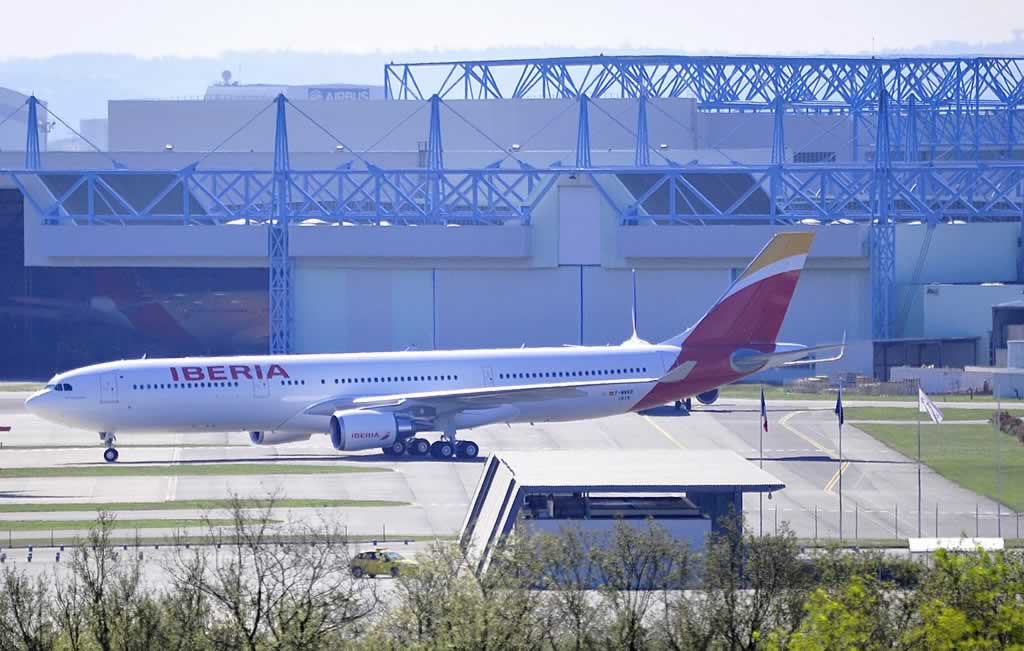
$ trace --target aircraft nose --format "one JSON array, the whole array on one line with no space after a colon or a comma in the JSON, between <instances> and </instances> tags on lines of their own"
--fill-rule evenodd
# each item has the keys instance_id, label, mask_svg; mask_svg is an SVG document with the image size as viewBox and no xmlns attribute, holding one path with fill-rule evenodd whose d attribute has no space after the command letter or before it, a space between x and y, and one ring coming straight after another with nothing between
<instances>
[{"instance_id":1,"label":"aircraft nose","mask_svg":"<svg viewBox=\"0 0 1024 651\"><path fill-rule=\"evenodd\" d=\"M26 409L30 412L36 415L41 415L46 411L46 407L49 403L50 396L50 392L46 390L42 390L34 393L27 398L24 403Z\"/></svg>"}]
</instances>

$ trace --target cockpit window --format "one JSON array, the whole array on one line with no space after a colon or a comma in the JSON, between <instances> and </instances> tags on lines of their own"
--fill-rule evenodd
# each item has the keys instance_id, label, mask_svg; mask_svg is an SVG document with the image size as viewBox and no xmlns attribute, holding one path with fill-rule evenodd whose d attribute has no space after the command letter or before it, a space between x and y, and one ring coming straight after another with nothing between
<instances>
[{"instance_id":1,"label":"cockpit window","mask_svg":"<svg viewBox=\"0 0 1024 651\"><path fill-rule=\"evenodd\" d=\"M68 392L72 391L72 385L68 383L65 383L61 385L63 387L63 391L67 391Z\"/></svg>"},{"instance_id":2,"label":"cockpit window","mask_svg":"<svg viewBox=\"0 0 1024 651\"><path fill-rule=\"evenodd\" d=\"M63 384L56 384L55 386L55 390L58 391L63 391Z\"/></svg>"}]
</instances>

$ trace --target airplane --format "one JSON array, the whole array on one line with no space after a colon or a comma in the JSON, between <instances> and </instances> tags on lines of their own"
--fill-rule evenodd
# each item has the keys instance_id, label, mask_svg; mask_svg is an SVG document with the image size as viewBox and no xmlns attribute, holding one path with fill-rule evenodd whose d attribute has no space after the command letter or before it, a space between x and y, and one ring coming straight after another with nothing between
<instances>
[{"instance_id":1,"label":"airplane","mask_svg":"<svg viewBox=\"0 0 1024 651\"><path fill-rule=\"evenodd\" d=\"M248 431L252 444L271 445L304 440L325 432L336 451L354 451L379 448L390 457L429 455L437 459L474 458L480 453L476 442L458 438L456 432L490 424L581 420L639 411L707 393L767 368L807 362L808 356L839 348L839 355L815 361L832 361L842 356L844 344L799 348L775 342L815 235L808 232L777 233L722 296L695 325L659 345L640 339L635 333L622 345L468 350L143 359L103 363L61 373L25 401L27 410L48 421L99 432L106 462L117 462L116 436L128 433L179 431L214 432ZM433 444L421 435L424 431L441 433Z\"/></svg>"}]
</instances>

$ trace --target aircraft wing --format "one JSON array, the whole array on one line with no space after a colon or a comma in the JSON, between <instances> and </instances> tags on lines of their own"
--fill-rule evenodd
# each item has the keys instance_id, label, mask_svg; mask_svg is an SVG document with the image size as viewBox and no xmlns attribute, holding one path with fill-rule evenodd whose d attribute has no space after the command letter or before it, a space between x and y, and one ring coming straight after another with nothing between
<instances>
[{"instance_id":1,"label":"aircraft wing","mask_svg":"<svg viewBox=\"0 0 1024 651\"><path fill-rule=\"evenodd\" d=\"M488 387L431 391L360 397L347 396L331 398L315 403L304 410L306 414L328 416L339 410L352 409L375 409L404 410L427 407L439 414L456 412L471 409L486 409L511 404L517 402L580 397L586 395L582 389L597 387L606 387L657 382L659 378L624 378L581 382L566 382L532 385Z\"/></svg>"},{"instance_id":2,"label":"aircraft wing","mask_svg":"<svg viewBox=\"0 0 1024 651\"><path fill-rule=\"evenodd\" d=\"M798 366L837 361L843 357L846 345L845 340L839 344L830 344L812 347L795 347L788 350L782 347L791 346L787 344L778 344L777 351L757 356L750 356L751 360L759 358L763 359L765 368ZM825 357L810 358L810 356L825 353Z\"/></svg>"}]
</instances>

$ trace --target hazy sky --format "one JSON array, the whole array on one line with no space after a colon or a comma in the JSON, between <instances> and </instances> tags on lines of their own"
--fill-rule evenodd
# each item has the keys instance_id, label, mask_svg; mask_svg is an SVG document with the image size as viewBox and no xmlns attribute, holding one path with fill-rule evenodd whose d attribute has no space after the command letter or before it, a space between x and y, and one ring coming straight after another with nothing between
<instances>
[{"instance_id":1,"label":"hazy sky","mask_svg":"<svg viewBox=\"0 0 1024 651\"><path fill-rule=\"evenodd\" d=\"M1013 39L1015 30L1024 30L1023 0L720 0L505 0L501 2L368 0L353 2L342 0L49 0L41 5L27 2L5 2L4 25L0 27L0 58L35 57L88 52L120 53L141 56L214 56L226 50L288 50L353 52L473 49L508 46L569 46L583 48L652 48L688 52L710 51L736 53L818 52L847 53L910 49L945 40L979 44Z\"/></svg>"}]
</instances>

